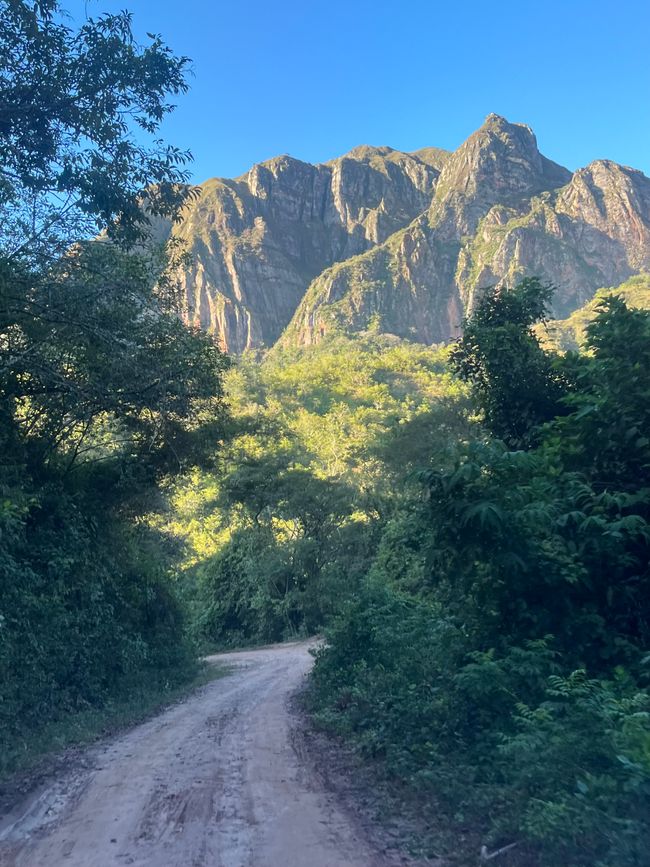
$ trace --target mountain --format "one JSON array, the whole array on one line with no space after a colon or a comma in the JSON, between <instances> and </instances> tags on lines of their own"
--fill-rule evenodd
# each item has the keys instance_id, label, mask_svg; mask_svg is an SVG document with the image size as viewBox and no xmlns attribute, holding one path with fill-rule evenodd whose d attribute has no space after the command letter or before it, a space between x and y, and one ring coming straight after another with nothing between
<instances>
[{"instance_id":1,"label":"mountain","mask_svg":"<svg viewBox=\"0 0 650 867\"><path fill-rule=\"evenodd\" d=\"M614 295L621 297L629 307L650 310L650 274L646 273L634 276L617 287L599 289L590 301L570 314L567 318L559 320L551 320L536 326L538 336L545 347L562 351L577 350L584 344L587 327L597 314L600 304L607 296Z\"/></svg>"},{"instance_id":2,"label":"mountain","mask_svg":"<svg viewBox=\"0 0 650 867\"><path fill-rule=\"evenodd\" d=\"M640 172L603 159L573 173L540 154L532 129L493 114L453 153L432 147L408 154L385 147L362 146L326 164L311 165L284 155L255 166L245 175L234 180L214 179L203 183L178 224L165 231L185 240L193 262L182 275L187 321L215 332L231 353L259 346L312 344L335 329L351 332L373 329L432 344L454 337L478 290L487 285L534 274L558 285L555 314L563 318L589 300L599 287L619 284L632 275L650 269L650 180Z\"/></svg>"},{"instance_id":3,"label":"mountain","mask_svg":"<svg viewBox=\"0 0 650 867\"><path fill-rule=\"evenodd\" d=\"M274 344L288 323L311 281L333 263L350 258L381 243L428 207L446 153L431 148L420 154L407 154L388 148L359 147L342 157L316 167L284 155L252 167L247 174L234 180L214 179L202 184L179 224L171 229L172 234L185 240L194 262L181 277L186 299L188 321L217 333L230 351L239 352L251 347Z\"/></svg>"}]
</instances>

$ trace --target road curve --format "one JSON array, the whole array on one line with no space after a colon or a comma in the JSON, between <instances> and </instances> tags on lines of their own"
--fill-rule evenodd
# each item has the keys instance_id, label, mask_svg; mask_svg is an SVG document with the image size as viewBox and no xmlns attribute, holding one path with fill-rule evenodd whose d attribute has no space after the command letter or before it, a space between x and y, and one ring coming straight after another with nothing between
<instances>
[{"instance_id":1,"label":"road curve","mask_svg":"<svg viewBox=\"0 0 650 867\"><path fill-rule=\"evenodd\" d=\"M190 698L131 730L91 749L84 767L74 769L34 796L0 824L0 866L5 867L173 867L382 867L387 863L379 853L373 852L356 824L308 769L293 745L289 699L302 682L313 661L304 642L212 657L234 667L232 673L202 688Z\"/></svg>"}]
</instances>

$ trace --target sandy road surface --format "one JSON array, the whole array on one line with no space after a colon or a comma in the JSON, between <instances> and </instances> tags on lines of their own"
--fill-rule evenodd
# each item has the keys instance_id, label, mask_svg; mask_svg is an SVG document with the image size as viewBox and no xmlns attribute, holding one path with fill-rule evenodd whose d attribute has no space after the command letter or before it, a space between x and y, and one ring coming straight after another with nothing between
<instances>
[{"instance_id":1,"label":"sandy road surface","mask_svg":"<svg viewBox=\"0 0 650 867\"><path fill-rule=\"evenodd\" d=\"M294 743L288 699L300 685L312 662L306 642L226 655L222 659L236 668L231 674L204 687L187 700L134 729L92 749L85 767L75 769L35 795L0 824L0 866L7 867L101 867L129 865L153 867L387 867L388 861L372 850L353 820L309 771Z\"/></svg>"}]
</instances>

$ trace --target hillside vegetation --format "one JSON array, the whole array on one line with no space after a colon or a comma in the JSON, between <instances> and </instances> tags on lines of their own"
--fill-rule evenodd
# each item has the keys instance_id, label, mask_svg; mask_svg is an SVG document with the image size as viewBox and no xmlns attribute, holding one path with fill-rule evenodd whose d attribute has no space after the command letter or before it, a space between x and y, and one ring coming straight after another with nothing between
<instances>
[{"instance_id":1,"label":"hillside vegetation","mask_svg":"<svg viewBox=\"0 0 650 867\"><path fill-rule=\"evenodd\" d=\"M462 434L471 424L465 411L465 389L446 367L447 351L369 334L359 339L336 338L310 351L274 354L261 363L252 356L243 356L228 373L225 383L229 399L230 423L226 441L221 445L214 469L168 480L170 512L152 517L150 523L183 551L178 578L194 611L196 635L211 646L275 640L319 631L345 598L354 593L377 544L381 526L401 507L413 483L408 474L427 461L432 442L442 443Z\"/></svg>"},{"instance_id":2,"label":"hillside vegetation","mask_svg":"<svg viewBox=\"0 0 650 867\"><path fill-rule=\"evenodd\" d=\"M85 713L103 721L141 695L162 699L192 679L201 650L325 633L306 698L318 723L350 740L435 827L452 829L432 846L451 863L475 863L479 843L523 867L650 867L650 282L645 273L601 294L566 320L547 322L554 290L535 276L520 280L527 243L546 278L566 274L558 308L570 312L599 285L627 278L650 262L650 180L605 160L573 175L540 155L532 131L494 115L454 153L364 148L317 168L282 156L231 182L216 181L193 193L187 185L186 154L157 140L160 124L186 86L187 58L176 58L156 35L138 47L128 13L91 18L75 30L55 0L0 2L0 776L71 738ZM253 349L230 361L210 335L186 323L208 324L201 315L244 326L233 345ZM236 284L238 308L227 294L214 295L208 315L190 304L187 281L203 300L216 273ZM187 256L188 212L206 215L205 258ZM459 338L448 346L419 344L458 335L462 310L472 310ZM249 298L236 270L243 261L257 291ZM266 354L253 347L276 340L293 315L294 327ZM231 271L214 264L226 248ZM275 307L262 278L281 293Z\"/></svg>"},{"instance_id":3,"label":"hillside vegetation","mask_svg":"<svg viewBox=\"0 0 650 867\"><path fill-rule=\"evenodd\" d=\"M647 865L650 716L647 657L650 470L648 401L650 317L613 293L586 308L586 352L561 354L541 346L536 335L553 291L532 280L484 294L458 343L433 349L384 335L334 336L315 347L241 358L225 377L231 418L213 469L167 480L168 510L151 516L149 523L183 553L176 576L192 614L194 638L211 647L263 642L326 630L327 648L319 652L308 700L321 725L345 735L412 793L435 826L450 822L455 839L477 840L495 849L514 842L513 864ZM640 278L621 292L637 304L646 300ZM459 863L469 856L460 845Z\"/></svg>"},{"instance_id":4,"label":"hillside vegetation","mask_svg":"<svg viewBox=\"0 0 650 867\"><path fill-rule=\"evenodd\" d=\"M445 813L459 830L495 849L512 844L511 863L620 866L650 864L650 693L648 689L650 519L650 313L630 308L617 296L601 300L586 330L586 353L558 356L541 348L532 327L543 314L550 293L534 280L512 289L486 292L451 353L451 365L469 386L483 423L468 437L449 441L443 450L432 442L429 464L418 474L424 496L410 496L410 506L385 523L361 587L328 632L328 646L319 652L311 690L311 703L321 723L350 737L420 799L435 828Z\"/></svg>"},{"instance_id":5,"label":"hillside vegetation","mask_svg":"<svg viewBox=\"0 0 650 867\"><path fill-rule=\"evenodd\" d=\"M159 696L191 676L196 666L195 651L189 641L184 610L168 578L171 559L139 517L158 499L157 480L166 472L201 459L221 424L223 355L209 337L186 329L177 316L172 250L144 252L137 246L147 222L142 209L142 187L151 184L150 211L171 218L182 202L185 155L152 139L148 148L132 135L126 119L137 115L144 130L153 134L170 109L169 98L185 89L185 60L175 57L157 37L144 49L133 41L127 12L87 21L78 31L66 26L56 1L0 3L0 494L0 775L31 760L33 752L66 740L84 714L108 714L123 701L132 706L136 695Z\"/></svg>"},{"instance_id":6,"label":"hillside vegetation","mask_svg":"<svg viewBox=\"0 0 650 867\"><path fill-rule=\"evenodd\" d=\"M598 289L592 300L572 313L564 320L552 319L536 327L536 332L545 347L563 350L577 350L584 345L587 335L587 327L596 316L603 299L612 294L622 297L629 306L644 309L650 309L650 274L644 273L632 277L617 287Z\"/></svg>"}]
</instances>

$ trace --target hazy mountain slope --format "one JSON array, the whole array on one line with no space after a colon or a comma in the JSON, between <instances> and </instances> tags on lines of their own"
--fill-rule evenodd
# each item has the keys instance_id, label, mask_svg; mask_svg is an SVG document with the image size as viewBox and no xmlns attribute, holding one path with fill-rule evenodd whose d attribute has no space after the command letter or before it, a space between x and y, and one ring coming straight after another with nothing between
<instances>
[{"instance_id":1,"label":"hazy mountain slope","mask_svg":"<svg viewBox=\"0 0 650 867\"><path fill-rule=\"evenodd\" d=\"M644 273L632 277L619 286L599 289L591 300L564 319L551 320L545 324L537 326L536 330L542 342L545 346L563 350L577 350L583 345L588 324L595 318L599 304L606 297L613 294L622 297L629 306L644 309L650 309L650 273Z\"/></svg>"}]
</instances>

